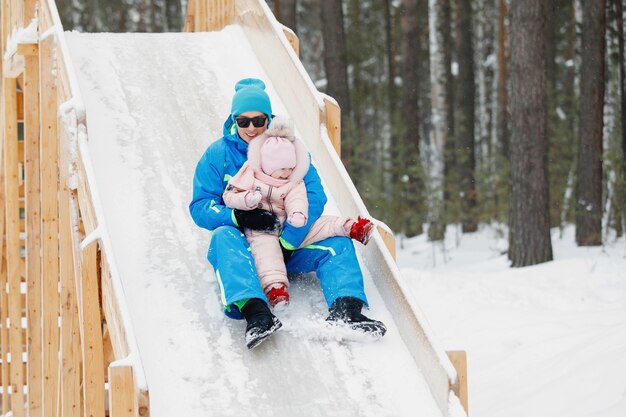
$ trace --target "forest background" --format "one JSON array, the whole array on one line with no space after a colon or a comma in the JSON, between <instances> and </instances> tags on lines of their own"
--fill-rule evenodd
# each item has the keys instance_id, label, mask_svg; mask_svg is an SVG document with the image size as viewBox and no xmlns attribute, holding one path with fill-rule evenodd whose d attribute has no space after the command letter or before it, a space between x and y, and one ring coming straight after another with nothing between
<instances>
[{"instance_id":1,"label":"forest background","mask_svg":"<svg viewBox=\"0 0 626 417\"><path fill-rule=\"evenodd\" d=\"M435 242L443 239L447 224L460 224L464 234L475 232L481 224L492 224L508 237L508 255L511 266L524 266L552 260L550 229L576 224L575 242L581 246L601 245L611 236L622 236L626 227L626 131L622 125L626 119L623 0L351 0L267 0L279 22L292 29L300 39L300 58L318 89L335 98L342 109L341 158L371 214L389 225L395 232L410 237L425 233ZM184 0L56 0L65 29L86 32L181 32L187 6Z\"/></svg>"}]
</instances>

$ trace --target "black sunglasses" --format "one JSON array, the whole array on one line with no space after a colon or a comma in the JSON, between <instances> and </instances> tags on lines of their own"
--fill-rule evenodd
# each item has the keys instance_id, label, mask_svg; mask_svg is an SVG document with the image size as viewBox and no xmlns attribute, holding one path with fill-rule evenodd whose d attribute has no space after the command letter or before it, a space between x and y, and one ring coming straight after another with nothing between
<instances>
[{"instance_id":1,"label":"black sunglasses","mask_svg":"<svg viewBox=\"0 0 626 417\"><path fill-rule=\"evenodd\" d=\"M254 118L240 117L236 118L235 120L237 124L240 128L246 128L252 123L254 127L258 128L264 126L267 120L267 116L259 116Z\"/></svg>"}]
</instances>

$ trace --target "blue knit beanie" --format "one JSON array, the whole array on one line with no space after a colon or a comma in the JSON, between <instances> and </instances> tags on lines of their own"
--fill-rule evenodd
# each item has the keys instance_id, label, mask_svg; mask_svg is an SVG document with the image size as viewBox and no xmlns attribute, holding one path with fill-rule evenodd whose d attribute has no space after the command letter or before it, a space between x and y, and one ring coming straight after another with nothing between
<instances>
[{"instance_id":1,"label":"blue knit beanie","mask_svg":"<svg viewBox=\"0 0 626 417\"><path fill-rule=\"evenodd\" d=\"M261 80L253 78L246 78L237 82L235 86L235 93L232 100L231 110L231 114L233 117L249 111L257 111L265 114L269 117L271 117L272 113L271 103L268 95L265 91L265 83Z\"/></svg>"}]
</instances>

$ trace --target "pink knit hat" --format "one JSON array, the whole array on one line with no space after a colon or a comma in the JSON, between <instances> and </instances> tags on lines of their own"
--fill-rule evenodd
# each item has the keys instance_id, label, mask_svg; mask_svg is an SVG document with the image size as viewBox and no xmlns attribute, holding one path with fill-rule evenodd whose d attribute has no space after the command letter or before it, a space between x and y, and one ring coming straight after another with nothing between
<instances>
[{"instance_id":1,"label":"pink knit hat","mask_svg":"<svg viewBox=\"0 0 626 417\"><path fill-rule=\"evenodd\" d=\"M260 151L261 163L261 170L268 175L271 175L275 170L286 168L295 168L297 163L295 147L291 141L282 137L268 137L263 144Z\"/></svg>"}]
</instances>

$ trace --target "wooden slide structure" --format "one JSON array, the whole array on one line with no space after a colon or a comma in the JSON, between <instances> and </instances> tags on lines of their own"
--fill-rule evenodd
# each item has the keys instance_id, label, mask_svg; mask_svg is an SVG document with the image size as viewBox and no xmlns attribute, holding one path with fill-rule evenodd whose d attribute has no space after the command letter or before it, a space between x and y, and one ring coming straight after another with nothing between
<instances>
[{"instance_id":1,"label":"wooden slide structure","mask_svg":"<svg viewBox=\"0 0 626 417\"><path fill-rule=\"evenodd\" d=\"M63 29L53 0L2 0L0 12L2 20L2 143L0 178L0 203L4 208L0 221L0 250L2 260L0 271L0 415L49 417L54 416L136 416L159 415L151 406L155 400L133 326L124 292L124 279L115 262L111 243L103 239L97 188L87 150L89 109L85 107ZM368 214L340 160L340 110L333 99L318 92L298 60L298 41L293 32L278 23L262 0L189 0L185 32L217 32L229 25L240 26L277 95L289 111L323 178L328 192L340 212L351 216ZM374 284L390 314L396 318L397 332L420 371L442 416L450 416L450 397L458 397L467 411L464 352L444 352L435 345L418 307L413 303L396 267L393 235L382 225L360 256L369 270L375 271Z\"/></svg>"}]
</instances>

